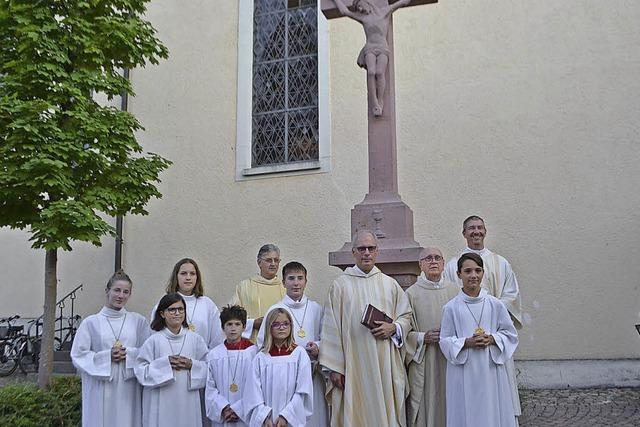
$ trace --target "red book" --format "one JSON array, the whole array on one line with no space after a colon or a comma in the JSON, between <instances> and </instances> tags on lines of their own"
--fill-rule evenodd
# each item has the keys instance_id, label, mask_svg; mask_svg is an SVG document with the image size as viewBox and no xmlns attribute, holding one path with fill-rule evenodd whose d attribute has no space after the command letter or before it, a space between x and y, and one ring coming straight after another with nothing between
<instances>
[{"instance_id":1,"label":"red book","mask_svg":"<svg viewBox=\"0 0 640 427\"><path fill-rule=\"evenodd\" d=\"M392 319L385 313L378 309L374 305L368 304L364 311L361 321L361 324L365 326L370 329L376 328L380 325L374 322L381 321L389 323L393 323L393 319Z\"/></svg>"}]
</instances>

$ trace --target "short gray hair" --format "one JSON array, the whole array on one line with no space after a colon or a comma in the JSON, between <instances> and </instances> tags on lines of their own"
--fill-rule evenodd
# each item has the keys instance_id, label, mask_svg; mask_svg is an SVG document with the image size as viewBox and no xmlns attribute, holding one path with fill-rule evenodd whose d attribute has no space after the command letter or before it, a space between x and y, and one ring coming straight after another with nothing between
<instances>
[{"instance_id":1,"label":"short gray hair","mask_svg":"<svg viewBox=\"0 0 640 427\"><path fill-rule=\"evenodd\" d=\"M276 245L272 244L266 244L259 248L259 250L257 256L258 259L262 258L263 255L269 252L275 252L279 254L277 255L280 255L280 251L278 247Z\"/></svg>"},{"instance_id":2,"label":"short gray hair","mask_svg":"<svg viewBox=\"0 0 640 427\"><path fill-rule=\"evenodd\" d=\"M361 229L356 232L352 237L352 249L355 249L358 239L363 235L367 234L373 237L374 243L375 241L376 246L378 246L378 239L374 232L368 229Z\"/></svg>"}]
</instances>

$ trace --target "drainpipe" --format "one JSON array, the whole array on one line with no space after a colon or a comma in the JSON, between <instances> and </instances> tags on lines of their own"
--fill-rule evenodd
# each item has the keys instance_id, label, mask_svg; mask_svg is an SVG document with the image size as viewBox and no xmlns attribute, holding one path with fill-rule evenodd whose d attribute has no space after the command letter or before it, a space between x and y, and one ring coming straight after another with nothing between
<instances>
[{"instance_id":1,"label":"drainpipe","mask_svg":"<svg viewBox=\"0 0 640 427\"><path fill-rule=\"evenodd\" d=\"M123 215L116 216L116 227L115 250L115 271L121 270L122 266L122 256L123 234ZM123 92L121 96L121 111L128 111L128 92ZM130 71L127 67L123 71L123 77L129 81L130 75Z\"/></svg>"}]
</instances>

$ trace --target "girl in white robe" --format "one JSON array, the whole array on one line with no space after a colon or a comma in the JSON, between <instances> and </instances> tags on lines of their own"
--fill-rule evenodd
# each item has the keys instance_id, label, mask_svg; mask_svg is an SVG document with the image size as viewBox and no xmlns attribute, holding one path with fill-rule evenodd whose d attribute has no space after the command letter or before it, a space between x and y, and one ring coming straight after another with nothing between
<instances>
[{"instance_id":1,"label":"girl in white robe","mask_svg":"<svg viewBox=\"0 0 640 427\"><path fill-rule=\"evenodd\" d=\"M185 315L186 304L178 293L166 294L160 301L150 328L159 331L150 336L139 351L134 370L139 382L143 387L143 427L202 427L202 420L200 390L206 386L207 368L206 358L208 350L204 341L200 335L189 331Z\"/></svg>"},{"instance_id":2,"label":"girl in white robe","mask_svg":"<svg viewBox=\"0 0 640 427\"><path fill-rule=\"evenodd\" d=\"M515 427L517 423L513 407L510 386L504 363L511 358L518 344L517 333L504 304L480 287L483 273L483 263L481 257L473 252L461 256L458 262L458 276L462 279L463 287L462 292L444 306L440 335L440 347L447 360L446 385L447 427Z\"/></svg>"},{"instance_id":3,"label":"girl in white robe","mask_svg":"<svg viewBox=\"0 0 640 427\"><path fill-rule=\"evenodd\" d=\"M291 314L293 319L292 332L296 344L304 348L311 360L313 387L313 414L307 423L307 427L325 427L329 424L328 410L325 395L325 378L318 363L318 358L320 343L320 339L324 310L322 306L304 295L307 284L307 270L301 263L293 261L286 264L282 269L283 286L286 290L286 294L282 301L270 307L267 313L278 307L287 309ZM264 334L264 322L258 334L257 341L258 348L262 346Z\"/></svg>"},{"instance_id":4,"label":"girl in white robe","mask_svg":"<svg viewBox=\"0 0 640 427\"><path fill-rule=\"evenodd\" d=\"M252 362L252 368L247 375L245 383L245 394L243 398L243 407L250 427L282 427L289 426L296 427L305 426L313 412L313 388L310 361L306 351L301 347L296 345L292 336L292 318L289 312L282 308L276 308L269 313L265 320L265 333L263 346Z\"/></svg>"},{"instance_id":5,"label":"girl in white robe","mask_svg":"<svg viewBox=\"0 0 640 427\"><path fill-rule=\"evenodd\" d=\"M242 400L245 392L244 385L246 374L251 368L251 363L257 351L257 347L249 340L242 337L247 321L247 311L239 305L224 307L220 315L226 340L209 352L207 359L208 363L208 375L205 396L206 412L214 427L223 426L243 427L247 426L242 407Z\"/></svg>"},{"instance_id":6,"label":"girl in white robe","mask_svg":"<svg viewBox=\"0 0 640 427\"><path fill-rule=\"evenodd\" d=\"M204 294L201 272L197 264L193 259L187 258L183 258L175 264L170 276L166 291L168 293L172 293L176 292L180 294L186 303L186 320L190 330L197 333L203 338L209 349L213 349L217 345L221 344L224 338L220 324L220 313L218 308L214 302ZM156 304L151 313L151 319L153 319L157 306Z\"/></svg>"},{"instance_id":7,"label":"girl in white robe","mask_svg":"<svg viewBox=\"0 0 640 427\"><path fill-rule=\"evenodd\" d=\"M71 352L72 362L82 377L82 427L107 427L116 425L122 427L140 427L142 422L141 388L135 378L133 369L139 348L149 335L149 325L146 319L138 313L129 312L124 308L131 294L132 282L124 272L118 271L109 280L106 287L106 303L99 313L89 316L82 322L75 335Z\"/></svg>"}]
</instances>

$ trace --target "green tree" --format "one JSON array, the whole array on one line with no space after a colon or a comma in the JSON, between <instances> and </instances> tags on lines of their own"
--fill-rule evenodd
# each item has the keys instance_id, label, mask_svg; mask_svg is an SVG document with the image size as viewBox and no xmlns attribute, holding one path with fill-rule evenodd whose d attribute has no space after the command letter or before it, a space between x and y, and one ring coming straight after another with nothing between
<instances>
[{"instance_id":1,"label":"green tree","mask_svg":"<svg viewBox=\"0 0 640 427\"><path fill-rule=\"evenodd\" d=\"M104 94L109 99L133 92L130 82L123 77L122 70L153 64L168 56L167 49L156 36L156 29L143 18L148 0L0 0L0 227L29 230L33 248L45 250L45 275L44 326L38 383L41 388L47 387L53 366L53 346L57 275L57 250L71 250L71 241L86 241L98 246L102 236L115 234L113 227L103 219L105 215L146 214L145 205L152 197L162 197L155 184L159 182L159 174L170 165L169 161L153 153L143 153L134 133L143 128L134 116L115 107L98 103L95 94Z\"/></svg>"}]
</instances>

